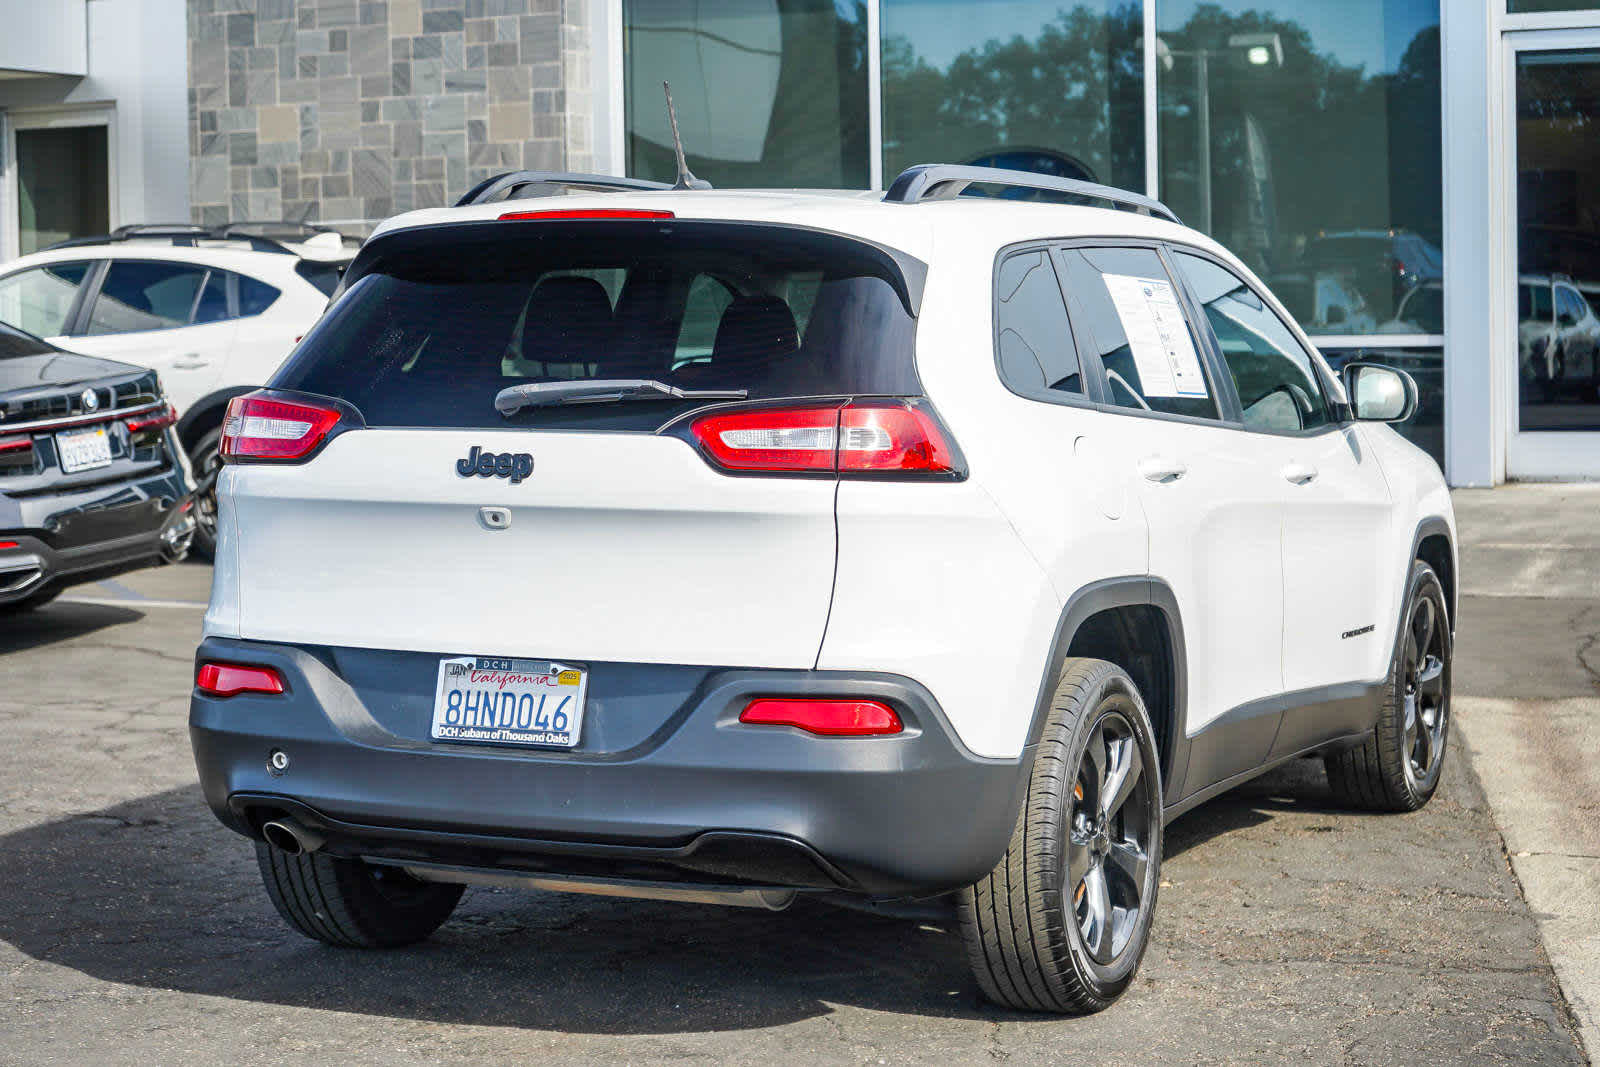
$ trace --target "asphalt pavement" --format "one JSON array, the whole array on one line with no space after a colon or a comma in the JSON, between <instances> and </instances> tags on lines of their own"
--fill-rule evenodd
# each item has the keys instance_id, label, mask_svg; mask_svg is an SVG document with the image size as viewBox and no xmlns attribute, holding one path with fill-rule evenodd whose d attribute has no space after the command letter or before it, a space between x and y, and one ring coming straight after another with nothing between
<instances>
[{"instance_id":1,"label":"asphalt pavement","mask_svg":"<svg viewBox=\"0 0 1600 1067\"><path fill-rule=\"evenodd\" d=\"M802 1063L1106 1062L1111 1063L1583 1063L1577 1032L1473 768L1456 744L1434 803L1412 816L1351 815L1332 807L1319 763L1300 761L1187 815L1170 827L1153 944L1131 993L1106 1013L1079 1020L1007 1013L980 1001L953 929L802 903L784 913L474 889L434 940L409 950L375 953L331 949L298 937L277 919L260 888L249 843L216 825L200 798L185 731L187 696L209 571L190 563L83 588L30 618L0 620L0 913L0 1063L319 1063L337 1059L405 1064L468 1061ZM1494 640L1520 642L1540 628L1532 621ZM1478 673L1462 670L1462 684L1493 686Z\"/></svg>"}]
</instances>

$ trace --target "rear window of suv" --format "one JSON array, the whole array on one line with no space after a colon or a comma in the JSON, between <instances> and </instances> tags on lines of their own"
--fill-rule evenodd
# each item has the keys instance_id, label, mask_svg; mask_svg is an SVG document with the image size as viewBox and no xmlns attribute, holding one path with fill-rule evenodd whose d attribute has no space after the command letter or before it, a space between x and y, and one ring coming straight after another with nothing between
<instances>
[{"instance_id":1,"label":"rear window of suv","mask_svg":"<svg viewBox=\"0 0 1600 1067\"><path fill-rule=\"evenodd\" d=\"M646 378L690 390L746 390L750 400L821 396L915 395L913 289L905 273L922 265L855 239L795 228L726 223L468 223L436 232L402 231L368 246L372 258L354 267L345 292L272 383L278 387L337 397L357 406L371 426L558 426L653 430L695 403L657 400L526 408L507 418L495 411L495 395L508 387L526 383Z\"/></svg>"}]
</instances>

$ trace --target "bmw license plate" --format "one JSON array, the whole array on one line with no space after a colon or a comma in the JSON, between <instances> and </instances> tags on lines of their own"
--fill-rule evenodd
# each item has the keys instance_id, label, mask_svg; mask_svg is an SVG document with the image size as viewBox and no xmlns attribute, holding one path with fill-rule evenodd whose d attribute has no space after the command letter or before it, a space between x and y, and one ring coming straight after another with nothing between
<instances>
[{"instance_id":1,"label":"bmw license plate","mask_svg":"<svg viewBox=\"0 0 1600 1067\"><path fill-rule=\"evenodd\" d=\"M587 672L581 667L554 661L475 656L447 659L440 661L430 737L439 741L573 748L578 744L583 716Z\"/></svg>"},{"instance_id":2,"label":"bmw license plate","mask_svg":"<svg viewBox=\"0 0 1600 1067\"><path fill-rule=\"evenodd\" d=\"M109 465L112 461L109 437L104 426L97 426L92 428L58 432L56 436L56 445L62 471L69 474Z\"/></svg>"}]
</instances>

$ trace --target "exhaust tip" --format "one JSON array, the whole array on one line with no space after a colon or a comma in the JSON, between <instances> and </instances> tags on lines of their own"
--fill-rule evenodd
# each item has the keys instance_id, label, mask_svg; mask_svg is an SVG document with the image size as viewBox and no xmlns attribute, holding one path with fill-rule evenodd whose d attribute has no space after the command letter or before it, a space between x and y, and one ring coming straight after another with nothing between
<instances>
[{"instance_id":1,"label":"exhaust tip","mask_svg":"<svg viewBox=\"0 0 1600 1067\"><path fill-rule=\"evenodd\" d=\"M262 834L268 844L290 855L299 855L313 852L320 848L323 843L322 836L288 819L269 821L262 826Z\"/></svg>"}]
</instances>

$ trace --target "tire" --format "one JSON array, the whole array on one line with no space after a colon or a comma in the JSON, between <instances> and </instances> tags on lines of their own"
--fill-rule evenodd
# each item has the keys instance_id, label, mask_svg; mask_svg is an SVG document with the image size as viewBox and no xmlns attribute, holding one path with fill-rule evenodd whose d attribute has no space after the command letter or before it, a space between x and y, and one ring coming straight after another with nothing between
<instances>
[{"instance_id":1,"label":"tire","mask_svg":"<svg viewBox=\"0 0 1600 1067\"><path fill-rule=\"evenodd\" d=\"M1085 1014L1108 1008L1131 983L1146 948L1156 900L1162 845L1162 797L1159 762L1148 713L1132 680L1117 666L1100 660L1068 659L1063 665L1032 768L1024 802L1006 852L990 874L958 895L958 915L969 961L985 998L1016 1010ZM1104 793L1115 793L1118 767L1132 767L1128 789L1102 807ZM1109 916L1109 921L1093 922L1094 914Z\"/></svg>"},{"instance_id":2,"label":"tire","mask_svg":"<svg viewBox=\"0 0 1600 1067\"><path fill-rule=\"evenodd\" d=\"M281 916L303 935L335 946L357 948L394 948L425 940L450 916L463 892L464 886L420 881L398 869L317 853L291 854L258 842L256 846L258 864L267 893Z\"/></svg>"},{"instance_id":3,"label":"tire","mask_svg":"<svg viewBox=\"0 0 1600 1067\"><path fill-rule=\"evenodd\" d=\"M1324 761L1332 794L1338 803L1356 809L1392 812L1413 812L1426 804L1438 787L1448 741L1453 647L1447 603L1437 575L1426 563L1414 561L1402 621L1376 729L1361 745L1327 754Z\"/></svg>"},{"instance_id":4,"label":"tire","mask_svg":"<svg viewBox=\"0 0 1600 1067\"><path fill-rule=\"evenodd\" d=\"M197 494L195 498L195 533L191 544L190 555L208 563L214 561L216 546L217 498L214 486L203 494ZM219 463L218 457L221 431L220 424L202 436L189 451L190 465L197 483L205 479Z\"/></svg>"}]
</instances>

